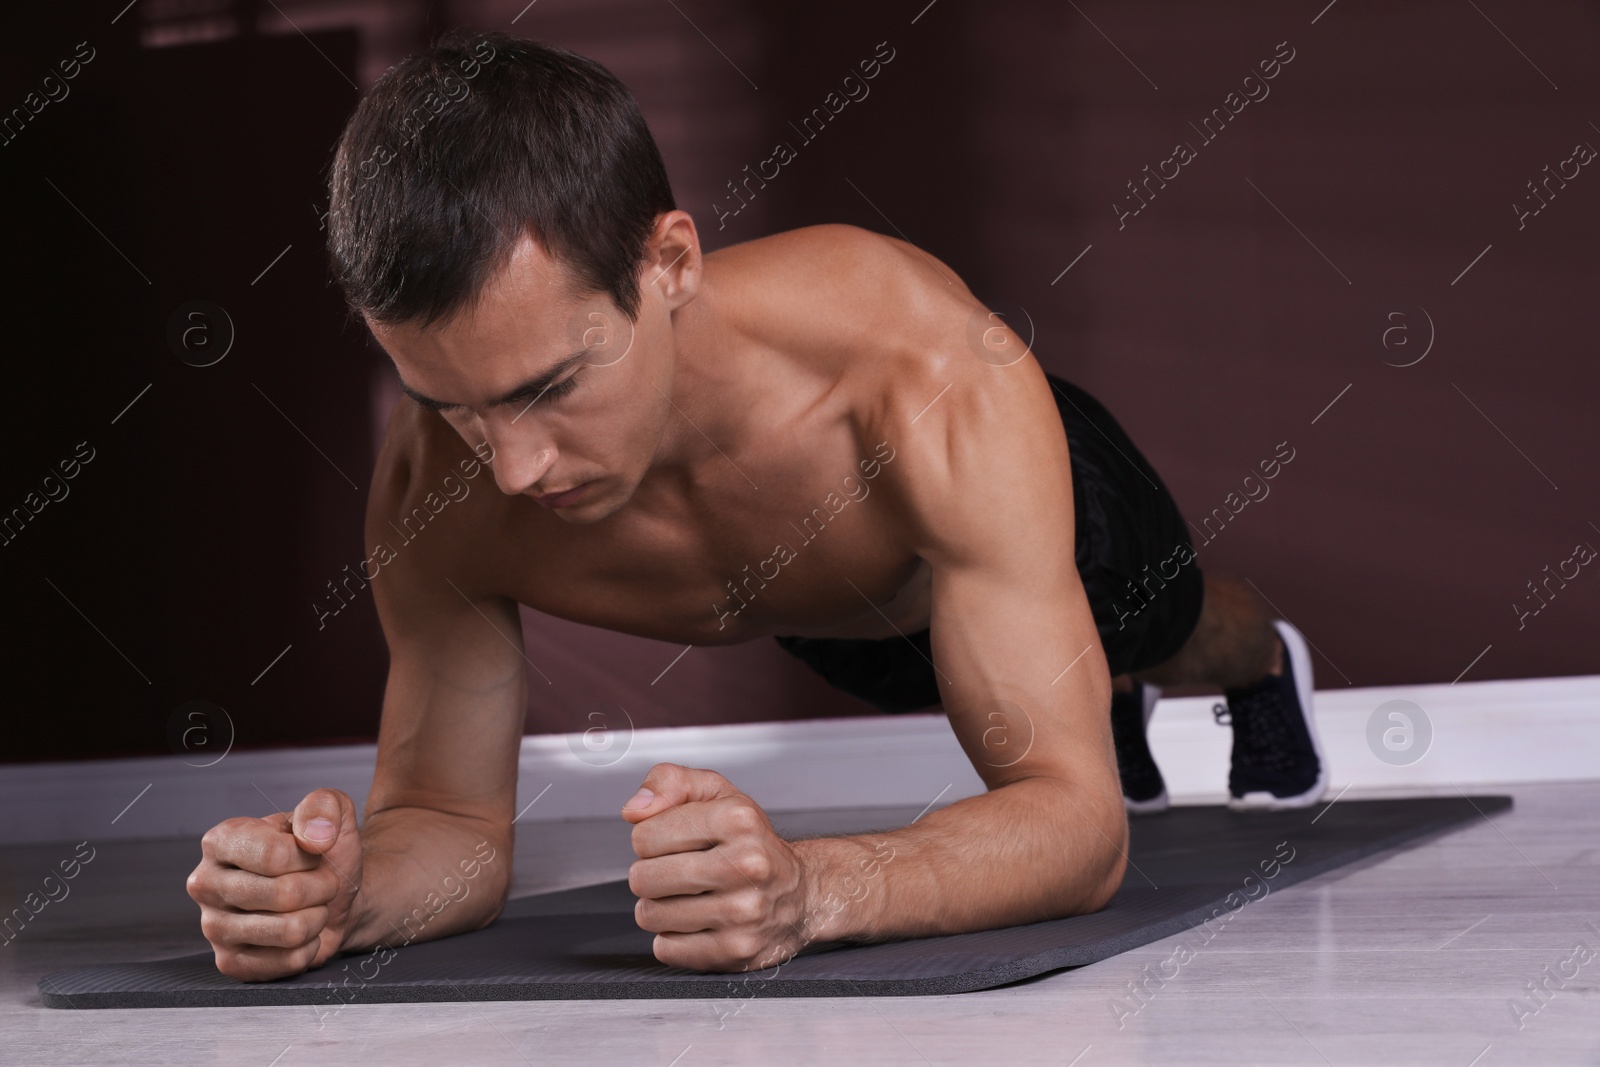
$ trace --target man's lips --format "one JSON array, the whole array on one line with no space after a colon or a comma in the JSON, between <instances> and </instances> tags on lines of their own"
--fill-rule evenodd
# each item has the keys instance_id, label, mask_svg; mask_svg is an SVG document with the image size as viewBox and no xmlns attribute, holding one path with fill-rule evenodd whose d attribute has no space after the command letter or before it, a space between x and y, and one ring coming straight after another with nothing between
<instances>
[{"instance_id":1,"label":"man's lips","mask_svg":"<svg viewBox=\"0 0 1600 1067\"><path fill-rule=\"evenodd\" d=\"M557 508L572 503L587 487L591 483L585 482L570 489L554 493L533 496L535 500L542 505L549 508Z\"/></svg>"}]
</instances>

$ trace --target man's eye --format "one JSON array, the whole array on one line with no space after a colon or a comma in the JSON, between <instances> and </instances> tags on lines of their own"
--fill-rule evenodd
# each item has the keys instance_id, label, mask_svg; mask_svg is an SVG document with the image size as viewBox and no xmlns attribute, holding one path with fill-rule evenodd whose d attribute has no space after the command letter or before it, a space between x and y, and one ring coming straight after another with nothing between
<instances>
[{"instance_id":1,"label":"man's eye","mask_svg":"<svg viewBox=\"0 0 1600 1067\"><path fill-rule=\"evenodd\" d=\"M576 373L559 384L550 386L543 394L543 399L556 400L570 393L576 386Z\"/></svg>"}]
</instances>

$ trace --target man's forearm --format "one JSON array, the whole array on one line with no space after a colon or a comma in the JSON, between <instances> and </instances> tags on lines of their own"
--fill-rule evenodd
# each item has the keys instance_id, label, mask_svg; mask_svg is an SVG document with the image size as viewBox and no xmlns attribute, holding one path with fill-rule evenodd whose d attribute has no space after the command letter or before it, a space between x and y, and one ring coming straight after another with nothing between
<instances>
[{"instance_id":1,"label":"man's forearm","mask_svg":"<svg viewBox=\"0 0 1600 1067\"><path fill-rule=\"evenodd\" d=\"M845 940L873 941L966 932L1080 914L1102 908L1121 883L1126 851L1126 818L1120 796L1101 798L1062 780L1038 777L1020 780L947 806L904 828L879 833L794 841L808 875L808 906L801 933L805 943Z\"/></svg>"},{"instance_id":2,"label":"man's forearm","mask_svg":"<svg viewBox=\"0 0 1600 1067\"><path fill-rule=\"evenodd\" d=\"M363 871L351 926L344 939L343 951L366 950L380 943L395 947L483 928L499 914L510 879L511 851L509 840L486 831L471 820L421 807L390 808L370 816L361 828Z\"/></svg>"}]
</instances>

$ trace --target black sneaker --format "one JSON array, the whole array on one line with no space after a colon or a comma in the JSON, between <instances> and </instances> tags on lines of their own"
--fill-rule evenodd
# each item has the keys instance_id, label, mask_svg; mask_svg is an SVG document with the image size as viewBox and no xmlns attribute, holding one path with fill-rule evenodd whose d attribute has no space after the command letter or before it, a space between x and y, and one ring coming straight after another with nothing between
<instances>
[{"instance_id":1,"label":"black sneaker","mask_svg":"<svg viewBox=\"0 0 1600 1067\"><path fill-rule=\"evenodd\" d=\"M1326 793L1329 773L1316 736L1312 715L1313 681L1306 640L1290 623L1282 619L1273 621L1284 651L1282 675L1267 675L1250 687L1225 691L1227 703L1214 706L1216 722L1232 724L1233 736L1228 807L1234 810L1276 810L1309 807Z\"/></svg>"},{"instance_id":2,"label":"black sneaker","mask_svg":"<svg viewBox=\"0 0 1600 1067\"><path fill-rule=\"evenodd\" d=\"M1113 692L1111 704L1111 722L1126 811L1137 814L1165 811L1169 802L1163 779L1148 746L1146 730L1160 692L1157 687L1135 682L1133 690L1127 693Z\"/></svg>"}]
</instances>

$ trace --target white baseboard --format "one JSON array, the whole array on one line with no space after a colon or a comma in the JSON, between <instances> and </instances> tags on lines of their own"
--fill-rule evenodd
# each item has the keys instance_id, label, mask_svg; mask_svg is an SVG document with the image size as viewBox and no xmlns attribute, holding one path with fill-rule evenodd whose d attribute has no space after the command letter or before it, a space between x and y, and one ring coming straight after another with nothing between
<instances>
[{"instance_id":1,"label":"white baseboard","mask_svg":"<svg viewBox=\"0 0 1600 1067\"><path fill-rule=\"evenodd\" d=\"M1425 788L1447 793L1516 783L1600 779L1600 675L1451 684L1321 690L1316 693L1314 714L1320 743L1331 772L1330 797L1347 786L1365 791ZM1176 803L1218 803L1226 800L1231 730L1216 724L1210 710L1221 696L1168 700L1159 703L1149 731L1151 748ZM1431 722L1432 742L1421 758L1407 765L1392 765L1379 759L1368 746L1368 722L1377 708L1390 700L1404 700L1419 706Z\"/></svg>"},{"instance_id":2,"label":"white baseboard","mask_svg":"<svg viewBox=\"0 0 1600 1067\"><path fill-rule=\"evenodd\" d=\"M522 738L518 803L522 821L614 817L653 764L663 761L716 769L770 810L943 804L984 790L941 713L637 730L623 756L607 767L581 761L582 735L535 735ZM1378 791L1479 789L1528 782L1600 778L1600 675L1579 677L1318 691L1314 716L1331 773L1330 797L1346 787ZM213 767L195 768L180 756L0 766L0 844L195 836L228 817L291 810L311 788L337 786L362 803L371 784L375 744L230 753ZM1175 803L1216 803L1225 799L1231 731L1215 724L1209 709L1219 698L1163 699L1150 725L1150 743ZM1420 760L1400 767L1383 762L1367 747L1368 719L1379 705L1399 698L1422 708L1432 724L1432 745Z\"/></svg>"}]
</instances>

